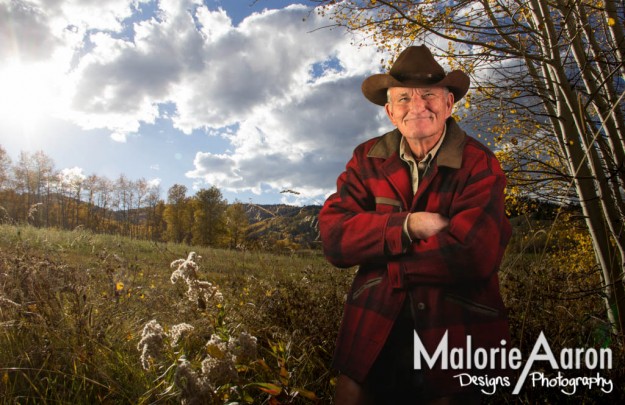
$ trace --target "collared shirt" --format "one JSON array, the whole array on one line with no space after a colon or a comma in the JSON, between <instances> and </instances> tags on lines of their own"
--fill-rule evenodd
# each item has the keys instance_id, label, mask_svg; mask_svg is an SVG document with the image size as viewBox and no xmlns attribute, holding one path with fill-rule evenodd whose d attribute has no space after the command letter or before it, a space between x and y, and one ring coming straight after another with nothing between
<instances>
[{"instance_id":1,"label":"collared shirt","mask_svg":"<svg viewBox=\"0 0 625 405\"><path fill-rule=\"evenodd\" d=\"M444 126L443 133L435 146L429 151L425 157L417 162L414 157L406 140L405 137L402 137L399 148L400 158L407 163L410 169L413 189L413 193L416 194L418 189L420 179L429 167L441 146L445 137L446 131L446 125Z\"/></svg>"},{"instance_id":2,"label":"collared shirt","mask_svg":"<svg viewBox=\"0 0 625 405\"><path fill-rule=\"evenodd\" d=\"M407 163L410 169L412 183L413 193L417 194L420 179L423 175L426 172L441 146L445 137L446 131L446 125L444 126L443 133L435 146L429 151L425 157L417 162L414 157L406 140L405 137L402 137L399 148L400 158ZM410 236L408 229L408 219L410 215L408 216L404 222L403 231L405 236L408 240L408 243L412 243L412 239Z\"/></svg>"}]
</instances>

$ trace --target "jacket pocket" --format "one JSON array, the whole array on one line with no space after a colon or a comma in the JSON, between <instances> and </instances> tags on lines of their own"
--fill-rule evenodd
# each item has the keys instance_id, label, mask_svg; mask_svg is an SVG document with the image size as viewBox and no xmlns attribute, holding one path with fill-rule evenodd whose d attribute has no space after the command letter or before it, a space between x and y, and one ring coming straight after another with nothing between
<instances>
[{"instance_id":1,"label":"jacket pocket","mask_svg":"<svg viewBox=\"0 0 625 405\"><path fill-rule=\"evenodd\" d=\"M362 285L355 291L353 292L352 297L353 300L357 299L360 295L368 289L373 287L381 283L383 278L381 277L377 277L371 279L367 281Z\"/></svg>"},{"instance_id":2,"label":"jacket pocket","mask_svg":"<svg viewBox=\"0 0 625 405\"><path fill-rule=\"evenodd\" d=\"M500 316L501 311L497 309L471 300L465 297L459 295L453 294L447 294L444 296L444 300L457 304L469 311L486 316L495 318Z\"/></svg>"}]
</instances>

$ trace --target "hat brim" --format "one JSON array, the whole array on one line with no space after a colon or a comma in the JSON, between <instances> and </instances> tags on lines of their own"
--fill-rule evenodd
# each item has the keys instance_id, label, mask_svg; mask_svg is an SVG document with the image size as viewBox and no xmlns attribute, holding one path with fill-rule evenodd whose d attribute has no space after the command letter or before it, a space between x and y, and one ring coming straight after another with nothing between
<instances>
[{"instance_id":1,"label":"hat brim","mask_svg":"<svg viewBox=\"0 0 625 405\"><path fill-rule=\"evenodd\" d=\"M448 87L454 96L454 101L457 102L466 95L470 85L470 78L463 72L459 70L455 70L446 75L442 80L436 82L428 81L401 81L397 79L389 74L376 74L369 77L362 82L362 92L367 99L377 105L384 106L387 102L387 89L393 87L406 87L410 88L423 87Z\"/></svg>"}]
</instances>

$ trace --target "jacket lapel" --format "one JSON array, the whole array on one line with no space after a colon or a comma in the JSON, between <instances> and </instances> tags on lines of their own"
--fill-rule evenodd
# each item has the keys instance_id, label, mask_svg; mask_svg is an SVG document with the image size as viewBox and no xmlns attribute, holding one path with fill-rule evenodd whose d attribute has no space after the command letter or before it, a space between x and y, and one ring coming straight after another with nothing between
<instances>
[{"instance_id":1,"label":"jacket lapel","mask_svg":"<svg viewBox=\"0 0 625 405\"><path fill-rule=\"evenodd\" d=\"M438 172L440 165L456 169L461 168L466 134L457 124L451 116L446 122L447 130L444 140L430 168L425 173L420 181L419 188L417 194L413 195L411 178L409 169L399 156L399 146L402 134L396 129L382 136L369 152L368 157L385 159L380 168L401 199L404 209L415 207L418 200L427 190Z\"/></svg>"},{"instance_id":2,"label":"jacket lapel","mask_svg":"<svg viewBox=\"0 0 625 405\"><path fill-rule=\"evenodd\" d=\"M386 178L398 194L402 202L402 209L405 210L409 208L412 201L412 186L409 169L399 156L399 144L401 140L401 133L396 129L381 137L379 141L374 145L368 154L368 157L385 159L380 168Z\"/></svg>"},{"instance_id":3,"label":"jacket lapel","mask_svg":"<svg viewBox=\"0 0 625 405\"><path fill-rule=\"evenodd\" d=\"M445 138L435 158L430 167L424 174L420 181L418 190L412 202L411 209L414 210L420 198L427 190L436 176L441 166L457 169L461 169L466 133L462 131L453 118L449 118L446 123L447 127Z\"/></svg>"}]
</instances>

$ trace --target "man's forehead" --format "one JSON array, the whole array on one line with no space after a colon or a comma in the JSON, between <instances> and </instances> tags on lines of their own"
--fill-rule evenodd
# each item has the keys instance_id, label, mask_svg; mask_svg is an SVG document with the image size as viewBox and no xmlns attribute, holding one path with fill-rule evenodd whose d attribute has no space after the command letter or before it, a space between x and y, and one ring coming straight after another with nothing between
<instances>
[{"instance_id":1,"label":"man's forehead","mask_svg":"<svg viewBox=\"0 0 625 405\"><path fill-rule=\"evenodd\" d=\"M404 94L404 93L409 94L413 92L415 92L419 93L425 91L439 90L443 90L445 88L441 86L425 86L423 87L390 87L389 90L394 93L397 94L397 93Z\"/></svg>"}]
</instances>

